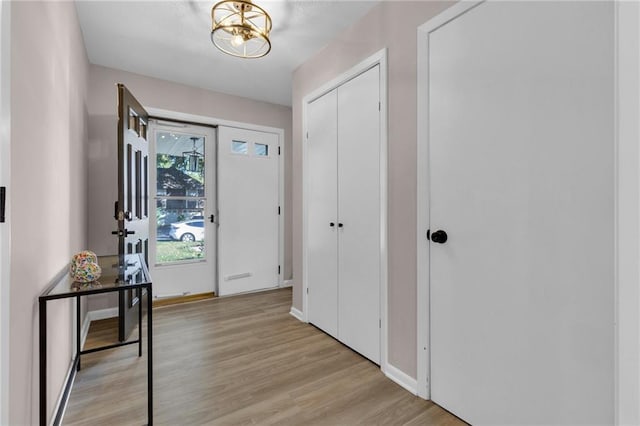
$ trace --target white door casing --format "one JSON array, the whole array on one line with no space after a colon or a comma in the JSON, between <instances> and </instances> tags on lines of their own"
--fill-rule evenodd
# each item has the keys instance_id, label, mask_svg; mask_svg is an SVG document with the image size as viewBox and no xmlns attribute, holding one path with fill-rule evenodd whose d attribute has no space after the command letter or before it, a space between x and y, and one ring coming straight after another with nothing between
<instances>
[{"instance_id":1,"label":"white door casing","mask_svg":"<svg viewBox=\"0 0 640 426\"><path fill-rule=\"evenodd\" d=\"M617 79L616 98L617 167L616 198L617 221L616 238L616 252L617 304L616 321L617 329L615 350L617 358L616 373L616 425L627 425L640 424L640 341L640 252L640 147L638 143L640 139L640 60L640 2L616 1L616 75Z\"/></svg>"},{"instance_id":2,"label":"white door casing","mask_svg":"<svg viewBox=\"0 0 640 426\"><path fill-rule=\"evenodd\" d=\"M279 205L279 152L280 142L278 134L220 126L218 132L219 247L219 287L220 295L226 295L278 287L282 270L279 261L279 218L282 210ZM234 152L234 143L246 144L244 153Z\"/></svg>"},{"instance_id":3,"label":"white door casing","mask_svg":"<svg viewBox=\"0 0 640 426\"><path fill-rule=\"evenodd\" d=\"M150 271L154 280L154 294L156 298L177 297L186 295L211 293L217 290L216 276L217 258L217 230L215 224L210 222L209 216L217 213L216 174L216 137L215 128L167 121L150 120L150 133L151 137L150 150L150 193L152 198L150 204L151 217L156 219L157 205L157 200L165 197L158 197L157 190L157 140L158 134L171 133L204 138L205 170L205 208L203 212L204 222L205 257L201 260L187 261L172 263L159 263L156 257L157 229L154 219L150 225Z\"/></svg>"},{"instance_id":4,"label":"white door casing","mask_svg":"<svg viewBox=\"0 0 640 426\"><path fill-rule=\"evenodd\" d=\"M420 320L430 319L430 335L425 338L425 326L420 324L419 361L430 348L430 398L473 424L613 423L614 223L613 4L605 3L520 2L516 3L487 2L481 5L460 4L421 28L421 60L420 112L427 121L420 129L420 143L429 142L420 149L419 177L429 179L429 193L420 194L420 224L447 231L450 239L443 245L425 242L424 227L419 230L419 266L430 250L430 265L419 272L421 281L430 275L430 287L419 290ZM425 312L423 302L430 299L430 311Z\"/></svg>"},{"instance_id":5,"label":"white door casing","mask_svg":"<svg viewBox=\"0 0 640 426\"><path fill-rule=\"evenodd\" d=\"M308 287L313 293L308 302L308 318L310 322L334 337L338 338L338 241L337 237L338 211L337 187L338 183L337 138L338 134L337 119L337 89L335 89L310 103L307 110L309 127L306 143L308 156L313 160L308 162L308 179L306 191L314 196L308 198Z\"/></svg>"},{"instance_id":6,"label":"white door casing","mask_svg":"<svg viewBox=\"0 0 640 426\"><path fill-rule=\"evenodd\" d=\"M380 66L377 65L338 87L338 184L338 336L339 340L376 363L380 364L380 285L381 281L380 232Z\"/></svg>"}]
</instances>

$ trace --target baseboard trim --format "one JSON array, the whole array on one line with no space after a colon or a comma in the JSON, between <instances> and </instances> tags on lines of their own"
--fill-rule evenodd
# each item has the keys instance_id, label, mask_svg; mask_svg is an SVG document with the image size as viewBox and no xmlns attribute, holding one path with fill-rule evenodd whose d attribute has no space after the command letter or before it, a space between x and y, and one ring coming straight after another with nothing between
<instances>
[{"instance_id":1,"label":"baseboard trim","mask_svg":"<svg viewBox=\"0 0 640 426\"><path fill-rule=\"evenodd\" d=\"M68 401L74 381L76 376L79 354L76 354L71 363L65 379L63 389L56 403L55 409L52 416L50 424L52 426L58 426L62 424L62 420L67 407Z\"/></svg>"},{"instance_id":2,"label":"baseboard trim","mask_svg":"<svg viewBox=\"0 0 640 426\"><path fill-rule=\"evenodd\" d=\"M208 293L191 294L182 296L162 298L160 299L155 299L152 304L153 308L172 305L185 303L210 299L216 297L215 292L206 292Z\"/></svg>"},{"instance_id":3,"label":"baseboard trim","mask_svg":"<svg viewBox=\"0 0 640 426\"><path fill-rule=\"evenodd\" d=\"M89 311L87 315L89 323L92 321L95 321L109 318L118 317L119 312L118 311L118 307L113 307L115 308L110 308L92 311Z\"/></svg>"},{"instance_id":4,"label":"baseboard trim","mask_svg":"<svg viewBox=\"0 0 640 426\"><path fill-rule=\"evenodd\" d=\"M293 280L284 280L282 285L281 288L292 287L293 285Z\"/></svg>"},{"instance_id":5,"label":"baseboard trim","mask_svg":"<svg viewBox=\"0 0 640 426\"><path fill-rule=\"evenodd\" d=\"M408 391L417 396L417 380L411 377L402 371L390 364L387 364L383 371L388 378L396 383Z\"/></svg>"},{"instance_id":6,"label":"baseboard trim","mask_svg":"<svg viewBox=\"0 0 640 426\"><path fill-rule=\"evenodd\" d=\"M290 315L302 322L304 322L304 318L303 313L299 310L292 306L290 310Z\"/></svg>"}]
</instances>

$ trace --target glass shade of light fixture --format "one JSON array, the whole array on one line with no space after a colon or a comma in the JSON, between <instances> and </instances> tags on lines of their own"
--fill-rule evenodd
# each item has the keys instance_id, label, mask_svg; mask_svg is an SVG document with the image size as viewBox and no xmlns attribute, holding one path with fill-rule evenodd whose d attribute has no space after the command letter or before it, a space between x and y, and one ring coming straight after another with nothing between
<instances>
[{"instance_id":1,"label":"glass shade of light fixture","mask_svg":"<svg viewBox=\"0 0 640 426\"><path fill-rule=\"evenodd\" d=\"M199 138L197 137L193 137L189 138L193 141L193 151L186 151L182 153L185 158L186 162L186 169L191 172L198 172L200 159L204 157L203 154L197 151L196 144Z\"/></svg>"},{"instance_id":2,"label":"glass shade of light fixture","mask_svg":"<svg viewBox=\"0 0 640 426\"><path fill-rule=\"evenodd\" d=\"M264 9L248 0L223 0L212 7L212 23L211 40L217 48L230 55L243 58L258 58L266 55L271 49L271 43L268 37L272 27L271 18Z\"/></svg>"}]
</instances>

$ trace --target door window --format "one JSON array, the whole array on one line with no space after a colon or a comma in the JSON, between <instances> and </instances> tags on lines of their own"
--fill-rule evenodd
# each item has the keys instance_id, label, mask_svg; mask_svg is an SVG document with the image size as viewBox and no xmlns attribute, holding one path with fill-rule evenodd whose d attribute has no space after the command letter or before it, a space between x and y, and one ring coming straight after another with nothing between
<instances>
[{"instance_id":1,"label":"door window","mask_svg":"<svg viewBox=\"0 0 640 426\"><path fill-rule=\"evenodd\" d=\"M204 260L206 247L204 221L204 214L206 206L205 189L205 137L198 135L158 131L156 135L156 223L157 229L156 264L166 264L179 262Z\"/></svg>"}]
</instances>

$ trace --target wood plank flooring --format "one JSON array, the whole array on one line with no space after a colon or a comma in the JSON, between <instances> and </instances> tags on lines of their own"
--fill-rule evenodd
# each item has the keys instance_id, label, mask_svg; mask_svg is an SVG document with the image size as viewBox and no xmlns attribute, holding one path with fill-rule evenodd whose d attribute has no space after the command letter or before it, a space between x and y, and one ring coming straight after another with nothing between
<instances>
[{"instance_id":1,"label":"wood plank flooring","mask_svg":"<svg viewBox=\"0 0 640 426\"><path fill-rule=\"evenodd\" d=\"M289 315L291 289L221 298L154 309L154 423L160 425L357 425L465 425L462 421L436 405L415 397L385 377L378 367L312 326L298 321ZM146 423L146 353L137 358L137 345L82 356L82 369L77 376L63 421L64 425L141 425ZM116 321L106 320L92 323L85 347L94 347L117 339Z\"/></svg>"}]
</instances>

